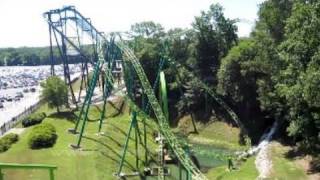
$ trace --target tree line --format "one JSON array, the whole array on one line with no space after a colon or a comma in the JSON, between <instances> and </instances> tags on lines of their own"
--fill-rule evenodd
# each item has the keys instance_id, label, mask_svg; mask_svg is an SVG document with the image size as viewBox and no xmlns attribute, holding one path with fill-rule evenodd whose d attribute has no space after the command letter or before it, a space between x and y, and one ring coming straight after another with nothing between
<instances>
[{"instance_id":1,"label":"tree line","mask_svg":"<svg viewBox=\"0 0 320 180\"><path fill-rule=\"evenodd\" d=\"M27 66L46 65L50 65L51 63L50 48L48 47L22 47L20 48L0 48L0 66ZM62 59L59 52L58 48L55 46L53 48L53 60L54 64L62 64ZM83 51L86 56L90 58L90 54L92 54L92 48L87 45L82 46L84 51ZM69 57L69 63L78 63L82 62L82 60L78 58L71 57L70 59Z\"/></svg>"}]
</instances>

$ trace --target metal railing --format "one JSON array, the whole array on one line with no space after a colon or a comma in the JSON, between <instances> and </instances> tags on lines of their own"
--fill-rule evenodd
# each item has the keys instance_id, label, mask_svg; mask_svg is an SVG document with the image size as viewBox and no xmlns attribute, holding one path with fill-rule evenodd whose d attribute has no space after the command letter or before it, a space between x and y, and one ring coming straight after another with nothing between
<instances>
[{"instance_id":1,"label":"metal railing","mask_svg":"<svg viewBox=\"0 0 320 180\"><path fill-rule=\"evenodd\" d=\"M54 180L55 179L54 172L57 168L57 166L56 165L40 164L27 164L9 163L0 163L0 180L4 180L4 175L2 170L5 169L45 169L49 170L49 174L50 180Z\"/></svg>"},{"instance_id":2,"label":"metal railing","mask_svg":"<svg viewBox=\"0 0 320 180\"><path fill-rule=\"evenodd\" d=\"M4 123L0 126L0 136L4 134L12 128L15 127L18 122L22 119L26 117L32 113L40 107L42 103L42 101L38 101L38 102L25 109L25 110L16 116L11 118L11 120Z\"/></svg>"}]
</instances>

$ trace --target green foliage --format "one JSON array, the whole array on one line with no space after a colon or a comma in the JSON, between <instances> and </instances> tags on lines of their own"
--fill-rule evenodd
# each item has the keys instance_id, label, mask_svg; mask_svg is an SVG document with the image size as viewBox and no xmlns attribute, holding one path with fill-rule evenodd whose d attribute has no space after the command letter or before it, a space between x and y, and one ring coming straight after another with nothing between
<instances>
[{"instance_id":1,"label":"green foliage","mask_svg":"<svg viewBox=\"0 0 320 180\"><path fill-rule=\"evenodd\" d=\"M144 68L148 78L150 82L154 82L154 81L156 77L156 73L154 73L158 71L158 65L161 57L160 52L161 54L161 43L160 39L164 34L163 27L159 24L154 23L154 22L147 21L145 22L137 23L131 26L131 29L130 34L132 35L133 39L131 43L136 55L141 62L141 63Z\"/></svg>"},{"instance_id":2,"label":"green foliage","mask_svg":"<svg viewBox=\"0 0 320 180\"><path fill-rule=\"evenodd\" d=\"M250 40L244 40L239 43L239 45L231 49L229 53L222 61L218 74L218 88L221 94L225 96L230 97L236 102L241 102L245 100L249 99L256 90L255 87L254 88L257 75L252 71L251 66L254 62L253 63L256 53L254 46L254 42Z\"/></svg>"},{"instance_id":3,"label":"green foliage","mask_svg":"<svg viewBox=\"0 0 320 180\"><path fill-rule=\"evenodd\" d=\"M202 12L200 17L195 17L195 22L193 23L193 27L197 33L196 34L196 43L195 47L196 51L195 55L197 62L197 70L202 77L203 80L208 81L215 84L216 74L218 70L220 63L221 58L225 56L230 48L237 43L237 37L236 32L237 30L236 21L224 17L222 5L221 7L219 4L212 4L207 12Z\"/></svg>"},{"instance_id":4,"label":"green foliage","mask_svg":"<svg viewBox=\"0 0 320 180\"><path fill-rule=\"evenodd\" d=\"M13 133L10 133L4 136L0 139L0 152L4 152L8 150L9 148L10 150L11 145L17 142L19 139L18 135Z\"/></svg>"},{"instance_id":5,"label":"green foliage","mask_svg":"<svg viewBox=\"0 0 320 180\"><path fill-rule=\"evenodd\" d=\"M4 152L8 150L11 146L7 141L0 140L0 152Z\"/></svg>"},{"instance_id":6,"label":"green foliage","mask_svg":"<svg viewBox=\"0 0 320 180\"><path fill-rule=\"evenodd\" d=\"M195 17L195 20L193 24L193 29L188 32L185 37L172 38L170 56L175 60L179 61L192 71L195 71L201 78L204 81L210 86L215 86L217 83L217 74L220 64L221 59L225 56L231 47L237 44L238 39L236 34L237 28L235 25L236 21L224 17L223 8L218 4L214 4L210 6L209 10L205 12L203 11L199 17ZM179 70L179 72L173 71L175 76L180 76L180 82L184 86L180 86L182 93L176 106L181 113L192 112L201 109L205 109L208 116L212 108L210 101L204 92L199 86L199 82L186 72ZM176 29L177 33L182 30Z\"/></svg>"},{"instance_id":7,"label":"green foliage","mask_svg":"<svg viewBox=\"0 0 320 180\"><path fill-rule=\"evenodd\" d=\"M131 32L130 32L132 36L137 37L137 36L142 37L149 38L162 36L164 33L164 28L160 25L162 24L155 23L151 21L146 21L139 23L135 23L135 24L131 26Z\"/></svg>"},{"instance_id":8,"label":"green foliage","mask_svg":"<svg viewBox=\"0 0 320 180\"><path fill-rule=\"evenodd\" d=\"M20 48L0 48L0 66L5 66L3 65L12 66L21 65L28 66L43 65L47 65L51 64L50 52L49 47L22 47ZM57 47L53 47L53 54L55 62L53 63L57 64L61 64L62 60L59 54L58 49ZM91 46L89 45L83 47L84 53L84 54L88 55L93 52L92 51ZM82 58L70 58L68 63L80 63L81 59Z\"/></svg>"},{"instance_id":9,"label":"green foliage","mask_svg":"<svg viewBox=\"0 0 320 180\"><path fill-rule=\"evenodd\" d=\"M291 14L291 10L293 2L293 0L270 0L263 2L260 6L259 13L258 11L259 17L259 21L257 24L257 29L266 33L270 34L271 38L275 40L276 42L280 42L283 40L285 31L286 20Z\"/></svg>"},{"instance_id":10,"label":"green foliage","mask_svg":"<svg viewBox=\"0 0 320 180\"><path fill-rule=\"evenodd\" d=\"M284 99L284 104L288 108L284 110L286 114L285 119L290 123L288 129L288 134L296 139L302 139L305 143L306 146L313 147L320 143L319 135L320 129L319 96L320 98L319 85L319 72L320 68L319 63L319 56L320 40L318 36L318 28L320 25L320 17L319 13L320 7L320 2L308 2L296 1L293 6L292 15L288 18L285 32L286 39L280 46L281 60L284 65L280 72L280 75L273 78L277 80L276 89L280 97Z\"/></svg>"},{"instance_id":11,"label":"green foliage","mask_svg":"<svg viewBox=\"0 0 320 180\"><path fill-rule=\"evenodd\" d=\"M28 143L30 148L34 149L51 147L55 144L57 137L56 131L55 127L51 124L47 123L42 123L32 128L32 130L28 137Z\"/></svg>"},{"instance_id":12,"label":"green foliage","mask_svg":"<svg viewBox=\"0 0 320 180\"><path fill-rule=\"evenodd\" d=\"M41 123L42 121L46 116L46 114L42 112L43 113L37 113L29 115L28 117L22 120L22 123L23 127L27 127Z\"/></svg>"},{"instance_id":13,"label":"green foliage","mask_svg":"<svg viewBox=\"0 0 320 180\"><path fill-rule=\"evenodd\" d=\"M222 59L222 62L218 74L218 92L228 99L233 105L240 118L246 126L253 141L256 142L260 138L262 131L259 132L260 127L264 126L264 121L259 120L264 118L262 115L259 99L263 94L258 93L265 90L259 86L261 85L265 85L265 82L269 82L269 70L271 69L269 65L263 61L262 56L260 51L256 49L257 44L258 43L251 39L244 39L236 46L231 49L226 57Z\"/></svg>"},{"instance_id":14,"label":"green foliage","mask_svg":"<svg viewBox=\"0 0 320 180\"><path fill-rule=\"evenodd\" d=\"M10 133L6 135L1 138L3 140L9 143L10 144L16 143L19 139L19 136L18 135L13 133Z\"/></svg>"},{"instance_id":15,"label":"green foliage","mask_svg":"<svg viewBox=\"0 0 320 180\"><path fill-rule=\"evenodd\" d=\"M48 101L48 106L51 108L56 107L58 112L59 112L59 107L66 104L68 100L67 98L68 96L68 90L67 86L63 80L62 80L57 76L50 76L45 82L41 83L41 87L43 88L41 96L47 103Z\"/></svg>"}]
</instances>

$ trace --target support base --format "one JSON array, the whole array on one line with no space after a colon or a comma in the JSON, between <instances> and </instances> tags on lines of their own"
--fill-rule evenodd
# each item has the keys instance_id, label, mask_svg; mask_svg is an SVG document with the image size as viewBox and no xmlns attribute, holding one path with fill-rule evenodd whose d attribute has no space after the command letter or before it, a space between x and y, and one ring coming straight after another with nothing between
<instances>
[{"instance_id":1,"label":"support base","mask_svg":"<svg viewBox=\"0 0 320 180\"><path fill-rule=\"evenodd\" d=\"M105 134L105 132L100 132L96 133L96 136L104 136Z\"/></svg>"},{"instance_id":2,"label":"support base","mask_svg":"<svg viewBox=\"0 0 320 180\"><path fill-rule=\"evenodd\" d=\"M130 173L122 173L119 174L117 173L112 174L120 179L125 177L140 176L140 173L138 172L134 172Z\"/></svg>"},{"instance_id":3,"label":"support base","mask_svg":"<svg viewBox=\"0 0 320 180\"><path fill-rule=\"evenodd\" d=\"M73 128L69 128L67 131L71 134L78 134L78 132Z\"/></svg>"},{"instance_id":4,"label":"support base","mask_svg":"<svg viewBox=\"0 0 320 180\"><path fill-rule=\"evenodd\" d=\"M80 150L81 148L82 147L74 144L71 144L68 146L74 150Z\"/></svg>"}]
</instances>

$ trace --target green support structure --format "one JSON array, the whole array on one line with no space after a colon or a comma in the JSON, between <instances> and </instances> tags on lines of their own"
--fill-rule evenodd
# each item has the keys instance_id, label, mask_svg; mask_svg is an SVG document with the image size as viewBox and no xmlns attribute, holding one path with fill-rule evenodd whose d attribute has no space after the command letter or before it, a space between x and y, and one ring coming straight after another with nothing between
<instances>
[{"instance_id":1,"label":"green support structure","mask_svg":"<svg viewBox=\"0 0 320 180\"><path fill-rule=\"evenodd\" d=\"M108 80L107 76L105 79L105 82L103 96L103 105L101 114L99 120L99 125L98 132L100 133L102 128L103 120L105 116L106 107L107 101L107 99L111 92L112 86Z\"/></svg>"},{"instance_id":2,"label":"green support structure","mask_svg":"<svg viewBox=\"0 0 320 180\"><path fill-rule=\"evenodd\" d=\"M99 64L100 66L100 61L98 61L95 67L95 70L86 95L87 96L86 99L87 101L83 104L82 108L84 108L84 117L80 131L80 132L77 143L75 146L72 147L79 148L80 146L83 135L86 124L88 119L88 115L91 103L92 97L95 87L97 83L98 77L100 71ZM80 114L79 117L78 121L80 121L82 118L82 114Z\"/></svg>"},{"instance_id":3,"label":"green support structure","mask_svg":"<svg viewBox=\"0 0 320 180\"><path fill-rule=\"evenodd\" d=\"M221 106L224 108L234 122L236 123L243 133L247 136L248 134L248 132L245 127L240 120L234 111L223 101L213 89L208 86L198 78L196 77L194 73L188 70L182 65L175 61L168 59L168 62L177 69L178 69L178 67L182 68L185 72L187 72L193 76L196 79L200 86L202 88Z\"/></svg>"},{"instance_id":4,"label":"green support structure","mask_svg":"<svg viewBox=\"0 0 320 180\"><path fill-rule=\"evenodd\" d=\"M169 121L169 117L168 104L167 91L166 84L165 75L163 71L161 71L160 76L160 89L161 97L160 95L163 110L166 117L167 121Z\"/></svg>"},{"instance_id":5,"label":"green support structure","mask_svg":"<svg viewBox=\"0 0 320 180\"><path fill-rule=\"evenodd\" d=\"M124 159L125 161L126 153L128 148L131 132L133 130L131 129L136 127L137 121L136 113L137 112L133 111L131 117L131 121L128 132L126 137L125 144L123 148L122 154L120 162L119 167L117 174L117 176L121 176L122 170L124 163Z\"/></svg>"},{"instance_id":6,"label":"green support structure","mask_svg":"<svg viewBox=\"0 0 320 180\"><path fill-rule=\"evenodd\" d=\"M135 56L131 49L126 46L123 42L117 42L118 47L122 50L124 56L124 60L131 64L134 68L140 81L144 91L147 96L151 106L158 121L160 131L163 135L179 160L187 170L189 170L192 175L192 179L207 179L193 163L188 156L184 151L178 140L175 136L170 130L170 127L159 103L153 92L153 91L144 71L139 61Z\"/></svg>"},{"instance_id":7,"label":"green support structure","mask_svg":"<svg viewBox=\"0 0 320 180\"><path fill-rule=\"evenodd\" d=\"M32 169L30 170L37 169L44 169L49 170L49 174L50 180L54 180L55 179L54 174L54 170L58 169L56 168L58 167L54 165L40 164L27 164L9 163L0 163L0 180L4 180L3 174L4 175L2 170L5 169Z\"/></svg>"},{"instance_id":8,"label":"green support structure","mask_svg":"<svg viewBox=\"0 0 320 180\"><path fill-rule=\"evenodd\" d=\"M79 125L82 118L83 113L86 113L83 111L86 111L86 105L89 104L89 100L91 102L92 95L95 87L96 85L96 80L98 75L100 71L100 61L98 61L95 66L94 68L93 75L91 82L90 81L88 89L86 93L85 99L81 108L80 113L75 125L74 130L73 128L74 133L76 133Z\"/></svg>"},{"instance_id":9,"label":"green support structure","mask_svg":"<svg viewBox=\"0 0 320 180\"><path fill-rule=\"evenodd\" d=\"M123 63L123 68L125 72L125 81L128 93L126 100L132 110L132 117L125 143L118 171L118 175L121 174L132 129L135 128L135 146L136 154L138 157L138 144L142 143L136 115L138 115L142 117L144 135L144 144L146 151L145 156L146 164L148 159L147 150L147 142L146 119L149 118L149 109L152 109L158 123L158 127L161 135L168 144L181 164L181 167L186 170L188 179L203 180L207 179L191 160L188 154L183 148L179 140L171 130L168 120L169 120L167 94L166 90L164 73L160 72L165 60L169 60L170 63L176 66L176 62L170 61L165 55L168 51L168 44L166 40L164 43L164 47L161 56L162 58L160 62L159 69L155 84L151 86L149 81L142 66L132 50L120 38L120 41L115 41L113 37L109 43L105 37L92 26L84 17L80 16L79 18L69 19L76 22L84 22L86 26L80 27L84 32L87 28L93 30L95 35L100 37L96 40L98 60L95 65L92 79L89 85L85 99L81 109L80 114L74 128L74 132L76 132L81 124L80 133L77 142L76 147L80 146L82 138L88 118L88 113L90 108L92 95L97 83L98 76L105 63L108 65L105 70L106 85L110 87L105 87L103 99L104 100L103 111L101 114L99 124L99 133L101 129L105 112L106 100L113 87L112 64L116 57L121 52ZM218 102L229 114L239 127L245 131L241 123L236 115L216 93L204 83L199 80L200 86L202 88ZM132 91L133 76L137 77L141 85L145 99L148 104L143 106L143 111L137 106ZM160 78L160 89L161 95L160 99L161 105L159 102L154 92L157 85ZM75 12L75 8L64 8L65 12L71 10ZM137 159L136 165L138 168L139 162ZM75 23L79 25L80 23Z\"/></svg>"}]
</instances>

